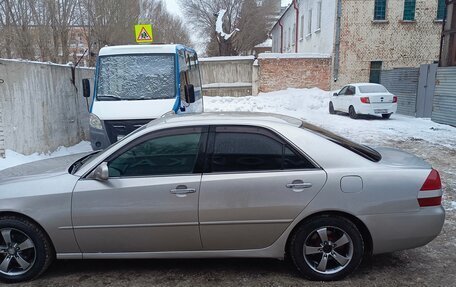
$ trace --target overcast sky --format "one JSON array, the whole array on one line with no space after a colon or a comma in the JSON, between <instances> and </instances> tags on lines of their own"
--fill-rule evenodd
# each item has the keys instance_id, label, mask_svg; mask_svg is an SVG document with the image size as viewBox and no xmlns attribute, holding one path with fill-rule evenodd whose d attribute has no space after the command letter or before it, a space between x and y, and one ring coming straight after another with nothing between
<instances>
[{"instance_id":1,"label":"overcast sky","mask_svg":"<svg viewBox=\"0 0 456 287\"><path fill-rule=\"evenodd\" d=\"M175 14L181 16L182 16L182 14L179 7L178 2L178 0L166 0L165 2L167 6L168 10L169 10ZM281 0L282 2L282 6L285 6L291 3L292 0Z\"/></svg>"}]
</instances>

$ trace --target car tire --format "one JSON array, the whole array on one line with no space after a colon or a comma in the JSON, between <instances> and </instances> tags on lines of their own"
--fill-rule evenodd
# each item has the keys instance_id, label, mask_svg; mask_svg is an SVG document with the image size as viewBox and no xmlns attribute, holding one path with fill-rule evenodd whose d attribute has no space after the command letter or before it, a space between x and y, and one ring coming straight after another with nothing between
<instances>
[{"instance_id":1,"label":"car tire","mask_svg":"<svg viewBox=\"0 0 456 287\"><path fill-rule=\"evenodd\" d=\"M12 216L0 217L0 280L7 283L16 283L31 280L39 276L48 268L55 258L55 253L51 243L44 231L33 223L20 217Z\"/></svg>"},{"instance_id":2,"label":"car tire","mask_svg":"<svg viewBox=\"0 0 456 287\"><path fill-rule=\"evenodd\" d=\"M390 118L392 114L382 114L382 118L385 119L390 119Z\"/></svg>"},{"instance_id":3,"label":"car tire","mask_svg":"<svg viewBox=\"0 0 456 287\"><path fill-rule=\"evenodd\" d=\"M349 114L350 118L354 119L358 119L358 115L355 110L353 106L350 106L349 109Z\"/></svg>"},{"instance_id":4,"label":"car tire","mask_svg":"<svg viewBox=\"0 0 456 287\"><path fill-rule=\"evenodd\" d=\"M329 113L332 115L336 114L335 110L334 109L333 103L331 101L329 104Z\"/></svg>"},{"instance_id":5,"label":"car tire","mask_svg":"<svg viewBox=\"0 0 456 287\"><path fill-rule=\"evenodd\" d=\"M361 262L364 255L364 242L362 236L356 226L350 221L343 217L337 216L320 216L307 221L298 228L291 238L288 251L296 268L301 275L310 280L321 281L332 281L339 280L354 272Z\"/></svg>"}]
</instances>

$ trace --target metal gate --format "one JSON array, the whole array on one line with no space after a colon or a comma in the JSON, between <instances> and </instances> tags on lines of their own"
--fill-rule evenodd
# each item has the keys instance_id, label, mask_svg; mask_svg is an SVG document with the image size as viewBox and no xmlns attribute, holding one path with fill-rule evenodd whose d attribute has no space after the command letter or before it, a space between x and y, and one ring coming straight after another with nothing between
<instances>
[{"instance_id":1,"label":"metal gate","mask_svg":"<svg viewBox=\"0 0 456 287\"><path fill-rule=\"evenodd\" d=\"M448 67L444 68L440 67L437 71L436 83L434 101L432 116L432 120L439 123L452 125L456 127L456 67Z\"/></svg>"},{"instance_id":2,"label":"metal gate","mask_svg":"<svg viewBox=\"0 0 456 287\"><path fill-rule=\"evenodd\" d=\"M397 68L392 70L383 70L381 73L380 83L388 89L392 93L398 97L398 113L411 116L416 116L416 107L418 87L419 76L420 68Z\"/></svg>"},{"instance_id":3,"label":"metal gate","mask_svg":"<svg viewBox=\"0 0 456 287\"><path fill-rule=\"evenodd\" d=\"M435 90L435 83L438 64L425 64L425 65L421 65L420 70L419 77L417 98L416 107L416 117L421 118L431 118L432 114L433 103L433 99Z\"/></svg>"}]
</instances>

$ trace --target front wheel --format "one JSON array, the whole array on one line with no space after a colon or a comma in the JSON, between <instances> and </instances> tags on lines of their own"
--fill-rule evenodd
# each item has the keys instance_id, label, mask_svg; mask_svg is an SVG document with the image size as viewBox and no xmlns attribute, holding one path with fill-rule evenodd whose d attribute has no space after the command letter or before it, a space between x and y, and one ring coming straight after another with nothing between
<instances>
[{"instance_id":1,"label":"front wheel","mask_svg":"<svg viewBox=\"0 0 456 287\"><path fill-rule=\"evenodd\" d=\"M21 282L33 279L37 277L47 269L54 258L54 253L50 242L42 230L34 224L21 218L13 216L0 217L0 280L9 283L14 283Z\"/></svg>"},{"instance_id":2,"label":"front wheel","mask_svg":"<svg viewBox=\"0 0 456 287\"><path fill-rule=\"evenodd\" d=\"M312 219L300 226L298 230L294 233L291 239L289 252L296 268L303 276L311 280L326 281L332 281L341 279L352 273L359 265L362 260L364 252L364 244L362 236L356 226L350 221L342 217L336 216L321 216Z\"/></svg>"}]
</instances>

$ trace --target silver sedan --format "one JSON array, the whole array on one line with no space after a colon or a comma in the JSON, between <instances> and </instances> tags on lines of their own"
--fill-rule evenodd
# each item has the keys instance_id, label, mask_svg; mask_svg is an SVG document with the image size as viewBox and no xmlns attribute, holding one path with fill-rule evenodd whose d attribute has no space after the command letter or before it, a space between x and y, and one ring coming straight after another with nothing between
<instances>
[{"instance_id":1,"label":"silver sedan","mask_svg":"<svg viewBox=\"0 0 456 287\"><path fill-rule=\"evenodd\" d=\"M249 257L282 259L288 255L302 276L314 280L338 280L353 272L361 262L364 255L377 254L418 247L427 244L441 232L445 215L441 205L442 189L438 172L420 158L398 150L386 148L371 148L355 143L297 119L280 115L245 113L208 113L191 115L169 116L153 121L102 152L42 161L8 169L0 173L0 277L3 281L16 282L33 279L42 274L54 259L111 259Z\"/></svg>"}]
</instances>

